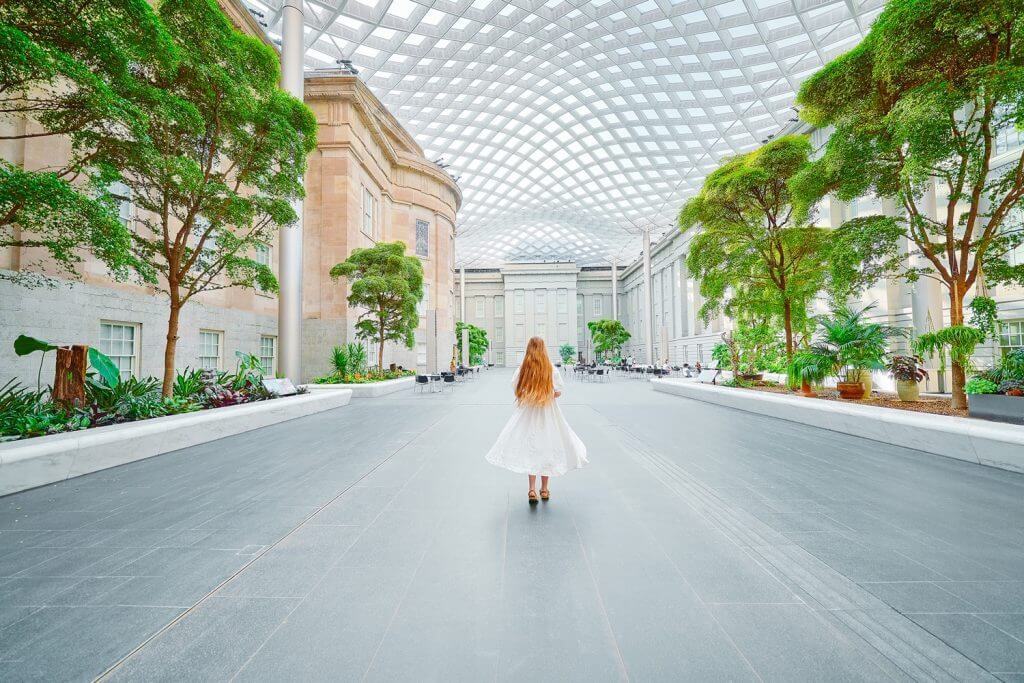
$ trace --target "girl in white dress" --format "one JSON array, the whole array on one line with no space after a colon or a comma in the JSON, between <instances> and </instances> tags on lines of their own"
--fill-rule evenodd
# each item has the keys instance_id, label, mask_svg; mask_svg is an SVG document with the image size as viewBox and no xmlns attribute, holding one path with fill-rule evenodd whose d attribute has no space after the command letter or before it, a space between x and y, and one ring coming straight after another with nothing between
<instances>
[{"instance_id":1,"label":"girl in white dress","mask_svg":"<svg viewBox=\"0 0 1024 683\"><path fill-rule=\"evenodd\" d=\"M536 477L541 476L540 499L548 500L550 496L548 485L549 477L563 474L573 469L579 469L588 463L585 445L568 425L555 400L560 396L564 387L560 374L550 361L542 338L534 336L529 341L523 362L512 378L517 407L486 457L488 462L514 472L529 474L529 488L528 497L530 504L537 504Z\"/></svg>"}]
</instances>

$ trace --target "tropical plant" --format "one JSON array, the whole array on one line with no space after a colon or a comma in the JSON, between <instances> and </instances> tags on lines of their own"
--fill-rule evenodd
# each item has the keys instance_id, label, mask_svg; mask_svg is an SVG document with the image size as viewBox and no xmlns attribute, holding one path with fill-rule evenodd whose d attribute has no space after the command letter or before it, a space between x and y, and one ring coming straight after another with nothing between
<instances>
[{"instance_id":1,"label":"tropical plant","mask_svg":"<svg viewBox=\"0 0 1024 683\"><path fill-rule=\"evenodd\" d=\"M85 407L79 410L78 414L88 417L92 427L162 416L167 413L160 391L160 381L153 377L141 379L131 376L111 385L102 378L90 377L86 380Z\"/></svg>"},{"instance_id":2,"label":"tropical plant","mask_svg":"<svg viewBox=\"0 0 1024 683\"><path fill-rule=\"evenodd\" d=\"M309 108L279 88L280 68L274 48L235 29L215 0L162 0L158 13L177 51L177 62L154 70L147 78L155 93L143 103L147 113L142 133L115 145L102 166L130 189L133 203L142 210L131 236L132 252L139 261L150 264L157 274L151 281L169 301L162 393L171 396L174 374L181 309L200 293L234 287L276 292L278 283L270 268L254 259L256 250L270 243L279 230L298 220L291 201L303 195L302 177L306 167L306 156L316 145L316 120Z\"/></svg>"},{"instance_id":3,"label":"tropical plant","mask_svg":"<svg viewBox=\"0 0 1024 683\"><path fill-rule=\"evenodd\" d=\"M343 377L349 374L349 355L347 346L334 346L331 353L331 364L336 375Z\"/></svg>"},{"instance_id":4,"label":"tropical plant","mask_svg":"<svg viewBox=\"0 0 1024 683\"><path fill-rule=\"evenodd\" d=\"M963 300L983 273L989 284L1024 283L1024 264L1014 264L1007 258L1024 240L1024 228L1013 216L1024 194L1024 148L1012 151L1013 159L994 164L1000 133L1016 129L1024 118L1024 83L1019 66L1024 58L1024 43L1020 39L1024 16L1019 0L949 1L890 0L863 40L854 49L832 61L802 84L797 100L804 121L833 130L821 156L793 180L799 205L808 206L830 192L843 201L869 195L892 199L901 210L897 215L862 218L851 228L863 243L874 244L864 265L915 281L922 276L937 280L948 293L950 324L954 329L965 325ZM961 358L952 362L953 407L965 408L964 385L967 369ZM921 257L907 260L905 243Z\"/></svg>"},{"instance_id":5,"label":"tropical plant","mask_svg":"<svg viewBox=\"0 0 1024 683\"><path fill-rule=\"evenodd\" d=\"M732 346L728 342L724 341L715 345L711 352L711 358L716 364L718 369L729 369L734 367Z\"/></svg>"},{"instance_id":6,"label":"tropical plant","mask_svg":"<svg viewBox=\"0 0 1024 683\"><path fill-rule=\"evenodd\" d=\"M804 385L811 386L819 384L834 371L834 359L830 356L819 353L806 349L796 351L786 367L787 382L792 389Z\"/></svg>"},{"instance_id":7,"label":"tropical plant","mask_svg":"<svg viewBox=\"0 0 1024 683\"><path fill-rule=\"evenodd\" d=\"M620 321L613 319L601 319L588 322L587 326L593 342L595 355L602 356L610 354L617 356L621 354L621 348L631 337L630 333L624 327Z\"/></svg>"},{"instance_id":8,"label":"tropical plant","mask_svg":"<svg viewBox=\"0 0 1024 683\"><path fill-rule=\"evenodd\" d=\"M456 322L456 338L458 361L460 364L464 364L462 357L462 333L464 329L469 331L469 343L470 365L479 365L483 363L485 353L489 346L489 342L486 330L471 324L460 321Z\"/></svg>"},{"instance_id":9,"label":"tropical plant","mask_svg":"<svg viewBox=\"0 0 1024 683\"><path fill-rule=\"evenodd\" d=\"M356 342L348 342L345 347L347 352L349 370L356 373L363 372L366 368L366 349L364 345Z\"/></svg>"},{"instance_id":10,"label":"tropical plant","mask_svg":"<svg viewBox=\"0 0 1024 683\"><path fill-rule=\"evenodd\" d=\"M576 349L572 344L564 343L559 348L559 354L563 363L568 364L572 363L576 357Z\"/></svg>"},{"instance_id":11,"label":"tropical plant","mask_svg":"<svg viewBox=\"0 0 1024 683\"><path fill-rule=\"evenodd\" d=\"M24 335L19 335L14 342L14 351L17 356L25 356L37 352L41 352L41 356L39 368L37 372L37 391L41 391L41 374L46 354L50 351L57 350L58 347L38 339Z\"/></svg>"},{"instance_id":12,"label":"tropical plant","mask_svg":"<svg viewBox=\"0 0 1024 683\"><path fill-rule=\"evenodd\" d=\"M186 368L186 369L178 373L172 388L172 397L176 399L189 400L198 400L202 393L205 386L203 381L202 370Z\"/></svg>"},{"instance_id":13,"label":"tropical plant","mask_svg":"<svg viewBox=\"0 0 1024 683\"><path fill-rule=\"evenodd\" d=\"M943 371L946 367L947 353L955 368L959 367L966 372L972 369L971 358L977 345L983 343L985 338L984 333L979 329L964 325L957 325L944 328L937 331L922 334L915 338L913 342L914 351L919 355L934 358L938 355L939 361L939 370ZM952 404L954 408L962 408L967 406L958 404L954 387L954 391Z\"/></svg>"},{"instance_id":14,"label":"tropical plant","mask_svg":"<svg viewBox=\"0 0 1024 683\"><path fill-rule=\"evenodd\" d=\"M999 393L1011 396L1016 396L1018 397L1024 395L1024 380L1010 379L1001 382L998 386Z\"/></svg>"},{"instance_id":15,"label":"tropical plant","mask_svg":"<svg viewBox=\"0 0 1024 683\"><path fill-rule=\"evenodd\" d=\"M875 306L871 304L860 309L840 308L828 316L819 316L818 321L820 333L817 342L811 346L811 352L832 360L834 375L842 382L860 382L861 371L883 369L889 340L906 335L905 331L899 328L880 323L868 322L865 315Z\"/></svg>"},{"instance_id":16,"label":"tropical plant","mask_svg":"<svg viewBox=\"0 0 1024 683\"><path fill-rule=\"evenodd\" d=\"M810 303L826 284L833 245L838 244L830 230L809 226L808 217L795 214L788 183L790 179L809 165L812 148L807 136L789 135L774 140L754 151L732 157L707 177L699 194L685 203L678 217L679 226L684 231L699 225L701 229L694 236L687 259L687 268L700 282L700 293L705 300L700 313L705 320L722 311L739 318L737 309L749 307L749 301L738 305L732 300L755 298L781 319L787 357L791 357L795 347L794 329L805 320Z\"/></svg>"},{"instance_id":17,"label":"tropical plant","mask_svg":"<svg viewBox=\"0 0 1024 683\"><path fill-rule=\"evenodd\" d=\"M919 383L927 379L928 375L927 371L923 368L923 359L918 356L910 355L892 355L886 366L892 378L899 381Z\"/></svg>"},{"instance_id":18,"label":"tropical plant","mask_svg":"<svg viewBox=\"0 0 1024 683\"><path fill-rule=\"evenodd\" d=\"M130 257L128 227L121 222L103 190L110 179L100 170L113 146L143 133L148 112L138 99L146 92L145 75L175 63L176 51L150 3L145 0L6 0L0 3L0 116L4 121L30 121L35 125L5 127L4 139L11 140L64 136L71 152L59 168L28 169L0 159L0 247L41 248L62 273L79 276L80 247L89 251L108 266L116 278L141 265ZM22 270L0 276L31 285L47 279Z\"/></svg>"},{"instance_id":19,"label":"tropical plant","mask_svg":"<svg viewBox=\"0 0 1024 683\"><path fill-rule=\"evenodd\" d=\"M423 296L423 270L419 259L405 254L406 246L402 241L389 243L381 242L372 247L354 249L347 260L331 268L330 274L333 279L344 277L349 281L348 305L362 310L355 327L358 338L376 342L378 346L378 368L383 368L384 345L387 341L402 342L408 348L414 348L414 333L419 323L417 305Z\"/></svg>"},{"instance_id":20,"label":"tropical plant","mask_svg":"<svg viewBox=\"0 0 1024 683\"><path fill-rule=\"evenodd\" d=\"M999 386L989 380L979 377L974 377L965 383L964 390L966 394L994 394L999 392Z\"/></svg>"},{"instance_id":21,"label":"tropical plant","mask_svg":"<svg viewBox=\"0 0 1024 683\"><path fill-rule=\"evenodd\" d=\"M981 331L986 339L997 339L999 333L998 306L996 301L990 297L984 296L974 296L969 305L971 312L969 324Z\"/></svg>"}]
</instances>

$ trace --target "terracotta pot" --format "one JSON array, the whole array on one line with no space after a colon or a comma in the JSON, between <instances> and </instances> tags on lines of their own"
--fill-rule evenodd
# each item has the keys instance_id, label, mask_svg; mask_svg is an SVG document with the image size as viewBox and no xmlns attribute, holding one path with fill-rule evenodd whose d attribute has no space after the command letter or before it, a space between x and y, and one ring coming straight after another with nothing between
<instances>
[{"instance_id":1,"label":"terracotta pot","mask_svg":"<svg viewBox=\"0 0 1024 683\"><path fill-rule=\"evenodd\" d=\"M840 382L836 384L841 399L854 400L862 400L864 393L864 385L860 382Z\"/></svg>"},{"instance_id":2,"label":"terracotta pot","mask_svg":"<svg viewBox=\"0 0 1024 683\"><path fill-rule=\"evenodd\" d=\"M864 386L862 398L865 399L870 399L873 386L871 370L865 369L861 369L859 377L860 381Z\"/></svg>"},{"instance_id":3,"label":"terracotta pot","mask_svg":"<svg viewBox=\"0 0 1024 683\"><path fill-rule=\"evenodd\" d=\"M896 389L900 400L906 402L916 402L920 400L920 387L918 382L911 380L896 380Z\"/></svg>"},{"instance_id":4,"label":"terracotta pot","mask_svg":"<svg viewBox=\"0 0 1024 683\"><path fill-rule=\"evenodd\" d=\"M803 381L800 388L799 392L802 396L807 397L816 397L817 395L812 386L807 382Z\"/></svg>"}]
</instances>

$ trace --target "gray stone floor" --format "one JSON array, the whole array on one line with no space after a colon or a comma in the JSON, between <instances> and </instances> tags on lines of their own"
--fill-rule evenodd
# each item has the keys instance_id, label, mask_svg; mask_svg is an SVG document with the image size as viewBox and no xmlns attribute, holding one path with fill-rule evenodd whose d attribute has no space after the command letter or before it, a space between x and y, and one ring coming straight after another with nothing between
<instances>
[{"instance_id":1,"label":"gray stone floor","mask_svg":"<svg viewBox=\"0 0 1024 683\"><path fill-rule=\"evenodd\" d=\"M654 393L645 382L623 378L602 384L569 383L563 410L590 449L591 467L553 481L551 502L531 510L525 502L525 480L484 463L482 457L510 412L509 373L493 371L444 395L394 395L0 499L0 680L328 680L976 680L1024 681L1024 476Z\"/></svg>"}]
</instances>

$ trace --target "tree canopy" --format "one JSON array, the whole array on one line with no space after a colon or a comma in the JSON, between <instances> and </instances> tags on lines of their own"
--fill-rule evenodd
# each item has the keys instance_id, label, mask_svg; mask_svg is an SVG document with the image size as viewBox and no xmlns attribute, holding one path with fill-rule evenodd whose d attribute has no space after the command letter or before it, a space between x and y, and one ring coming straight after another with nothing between
<instances>
[{"instance_id":1,"label":"tree canopy","mask_svg":"<svg viewBox=\"0 0 1024 683\"><path fill-rule=\"evenodd\" d=\"M787 355L791 356L794 348L794 330L805 326L810 301L825 287L828 280L831 243L830 231L809 225L810 212L796 213L789 181L808 166L812 149L807 136L791 135L778 138L751 152L732 157L707 176L700 193L685 203L678 216L681 230L701 225L690 246L687 264L690 271L700 282L700 291L705 301L700 313L705 320L722 311L737 317L744 311L768 311L780 317L785 335Z\"/></svg>"},{"instance_id":2,"label":"tree canopy","mask_svg":"<svg viewBox=\"0 0 1024 683\"><path fill-rule=\"evenodd\" d=\"M963 298L983 274L990 283L1024 283L1024 265L1012 265L1005 257L1024 240L1021 223L1013 212L1024 193L1024 148L1015 149L995 169L1001 131L1019 129L1024 121L1024 54L1021 38L1024 4L1021 0L891 0L858 47L831 62L804 83L798 97L802 118L815 125L835 127L821 158L802 170L792 184L799 204L805 207L831 191L843 201L870 194L895 199L898 216L863 219L851 229L862 243L875 243L868 265L914 281L922 276L936 279L949 291L951 326L963 324ZM953 363L954 406L964 407L964 367ZM910 241L924 262L908 261L897 246L902 237ZM937 179L937 198L929 189Z\"/></svg>"},{"instance_id":3,"label":"tree canopy","mask_svg":"<svg viewBox=\"0 0 1024 683\"><path fill-rule=\"evenodd\" d=\"M333 278L346 278L349 282L348 305L363 310L356 324L357 336L362 339L378 342L378 366L382 368L384 346L387 341L401 342L410 349L414 347L414 333L419 323L417 305L423 296L423 268L418 258L405 254L405 243L398 241L390 243L378 243L372 247L355 249L345 261L332 267L330 274Z\"/></svg>"},{"instance_id":4,"label":"tree canopy","mask_svg":"<svg viewBox=\"0 0 1024 683\"><path fill-rule=\"evenodd\" d=\"M468 365L479 365L483 363L484 359L484 355L489 347L489 342L486 330L471 324L459 320L456 324L456 341L458 358L459 364L466 364L462 357L462 334L464 329L469 330L469 350L470 360Z\"/></svg>"},{"instance_id":5,"label":"tree canopy","mask_svg":"<svg viewBox=\"0 0 1024 683\"><path fill-rule=\"evenodd\" d=\"M600 355L611 353L618 355L622 346L632 337L619 320L611 319L598 319L587 323L594 345L595 354Z\"/></svg>"},{"instance_id":6,"label":"tree canopy","mask_svg":"<svg viewBox=\"0 0 1024 683\"><path fill-rule=\"evenodd\" d=\"M12 123L2 139L24 140L62 135L70 139L71 155L60 169L29 170L0 159L0 247L41 248L63 273L75 276L81 249L87 249L109 266L116 277L123 277L140 264L131 259L128 247L129 232L102 191L110 178L97 170L107 154L109 143L144 137L147 112L138 99L148 88L146 79L154 70L169 68L177 58L176 48L150 4L144 0L7 0L0 3L0 117Z\"/></svg>"}]
</instances>

